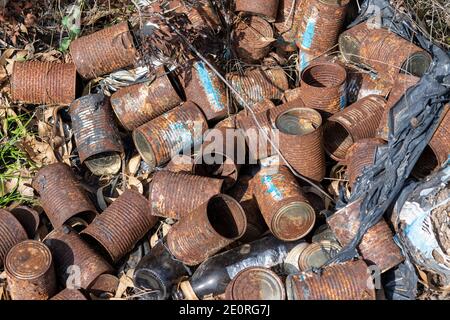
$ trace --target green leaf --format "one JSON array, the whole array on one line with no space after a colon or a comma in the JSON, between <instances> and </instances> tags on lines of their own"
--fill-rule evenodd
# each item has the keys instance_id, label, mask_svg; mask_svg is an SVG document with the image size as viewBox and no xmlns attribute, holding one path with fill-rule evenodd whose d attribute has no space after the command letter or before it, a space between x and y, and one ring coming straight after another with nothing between
<instances>
[{"instance_id":1,"label":"green leaf","mask_svg":"<svg viewBox=\"0 0 450 320\"><path fill-rule=\"evenodd\" d=\"M64 52L66 52L68 49L72 40L71 39L70 37L66 37L62 39L60 46L59 51Z\"/></svg>"}]
</instances>

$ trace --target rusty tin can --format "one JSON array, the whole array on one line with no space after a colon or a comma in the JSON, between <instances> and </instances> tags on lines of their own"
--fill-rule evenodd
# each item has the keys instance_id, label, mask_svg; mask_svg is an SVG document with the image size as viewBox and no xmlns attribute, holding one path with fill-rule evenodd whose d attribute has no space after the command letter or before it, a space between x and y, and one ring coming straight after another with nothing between
<instances>
[{"instance_id":1,"label":"rusty tin can","mask_svg":"<svg viewBox=\"0 0 450 320\"><path fill-rule=\"evenodd\" d=\"M308 178L318 182L324 179L326 173L325 156L323 145L322 118L318 111L308 108L293 108L279 114L275 121L275 126L279 131L279 143L281 152L291 166L298 172Z\"/></svg>"},{"instance_id":2,"label":"rusty tin can","mask_svg":"<svg viewBox=\"0 0 450 320\"><path fill-rule=\"evenodd\" d=\"M306 272L299 274L288 276L286 283L287 300L375 300L376 297L374 288L368 286L370 274L367 265L361 260L357 260L329 266L325 268L321 274L310 272Z\"/></svg>"},{"instance_id":3,"label":"rusty tin can","mask_svg":"<svg viewBox=\"0 0 450 320\"><path fill-rule=\"evenodd\" d=\"M184 84L184 90L186 95L186 99L195 103L203 112L208 121L212 120L214 121L224 119L228 114L228 99L225 85L215 73L202 61L196 61L190 70L186 74L183 80Z\"/></svg>"},{"instance_id":4,"label":"rusty tin can","mask_svg":"<svg viewBox=\"0 0 450 320\"><path fill-rule=\"evenodd\" d=\"M78 72L84 79L91 79L134 64L137 59L137 51L134 45L133 38L127 22L123 22L116 25L109 27L86 36L83 36L71 42L70 47L70 51L73 61L76 66Z\"/></svg>"},{"instance_id":5,"label":"rusty tin can","mask_svg":"<svg viewBox=\"0 0 450 320\"><path fill-rule=\"evenodd\" d=\"M84 289L89 289L89 287L98 276L105 273L112 273L114 270L110 264L94 251L95 250L79 236L76 231L65 225L50 232L43 241L50 248L55 264L57 276L61 284L65 287L80 287ZM74 275L80 275L78 280Z\"/></svg>"},{"instance_id":6,"label":"rusty tin can","mask_svg":"<svg viewBox=\"0 0 450 320\"><path fill-rule=\"evenodd\" d=\"M377 75L372 73L363 73L358 70L351 69L348 71L347 88L346 87L347 95L347 103L351 104L357 101L370 95L379 95L385 97L389 95L394 86L394 82L390 76L386 74L381 75Z\"/></svg>"},{"instance_id":7,"label":"rusty tin can","mask_svg":"<svg viewBox=\"0 0 450 320\"><path fill-rule=\"evenodd\" d=\"M38 172L33 180L32 185L35 190L40 194L40 202L46 214L55 229L60 227L70 218L76 216L82 217L85 221L89 222L93 220L97 213L96 209L85 192L82 188L68 165L61 163L55 163L42 168Z\"/></svg>"},{"instance_id":8,"label":"rusty tin can","mask_svg":"<svg viewBox=\"0 0 450 320\"><path fill-rule=\"evenodd\" d=\"M330 117L324 127L324 138L325 150L334 160L338 161L345 162L345 157L348 150L353 143L364 138L371 138L375 137L377 129L381 120L382 115L386 105L386 100L381 96L371 95L358 101L346 108Z\"/></svg>"},{"instance_id":9,"label":"rusty tin can","mask_svg":"<svg viewBox=\"0 0 450 320\"><path fill-rule=\"evenodd\" d=\"M257 267L249 267L239 272L228 285L225 292L225 300L285 300L285 288L283 283L279 276L274 272L267 268Z\"/></svg>"},{"instance_id":10,"label":"rusty tin can","mask_svg":"<svg viewBox=\"0 0 450 320\"><path fill-rule=\"evenodd\" d=\"M151 214L151 204L146 198L136 191L128 189L122 194L115 201L84 230L80 234L88 240L93 240L101 246L108 255L111 260L115 263L132 250L139 240L143 238L148 231L155 225L158 219Z\"/></svg>"},{"instance_id":11,"label":"rusty tin can","mask_svg":"<svg viewBox=\"0 0 450 320\"><path fill-rule=\"evenodd\" d=\"M307 108L313 108L321 112L322 116L327 117L342 110L347 105L346 90L346 82L347 74L345 68L336 63L322 62L311 65L302 71L301 75L300 96Z\"/></svg>"},{"instance_id":12,"label":"rusty tin can","mask_svg":"<svg viewBox=\"0 0 450 320\"><path fill-rule=\"evenodd\" d=\"M119 285L120 284L120 280L116 276L109 274L102 274L96 279L90 287L89 292L90 293L99 298L102 298L113 297L116 292Z\"/></svg>"},{"instance_id":13,"label":"rusty tin can","mask_svg":"<svg viewBox=\"0 0 450 320\"><path fill-rule=\"evenodd\" d=\"M359 54L360 52L360 48L362 44L366 38L370 33L372 29L368 23L363 22L341 33L338 40L340 52L346 61L351 62L358 64L362 64L362 60Z\"/></svg>"},{"instance_id":14,"label":"rusty tin can","mask_svg":"<svg viewBox=\"0 0 450 320\"><path fill-rule=\"evenodd\" d=\"M80 290L76 289L70 289L66 288L51 298L50 300L69 300L73 301L78 300L88 300Z\"/></svg>"},{"instance_id":15,"label":"rusty tin can","mask_svg":"<svg viewBox=\"0 0 450 320\"><path fill-rule=\"evenodd\" d=\"M28 239L27 234L25 230L19 221L15 218L13 214L5 210L0 208L0 268L4 264L7 254L12 247L17 244Z\"/></svg>"},{"instance_id":16,"label":"rusty tin can","mask_svg":"<svg viewBox=\"0 0 450 320\"><path fill-rule=\"evenodd\" d=\"M188 155L176 155L172 157L172 158L162 170L165 170L177 173L180 172L192 173L193 169L194 161L193 157Z\"/></svg>"},{"instance_id":17,"label":"rusty tin can","mask_svg":"<svg viewBox=\"0 0 450 320\"><path fill-rule=\"evenodd\" d=\"M273 235L279 239L285 241L292 241L297 240L307 235L313 228L316 218L314 210L307 199L294 177L287 167L279 165L274 165L270 164L267 166L262 162L262 168L256 175L254 181L254 195L260 210L265 221Z\"/></svg>"},{"instance_id":18,"label":"rusty tin can","mask_svg":"<svg viewBox=\"0 0 450 320\"><path fill-rule=\"evenodd\" d=\"M121 164L121 154L124 151L122 142L117 128L115 124L114 118L110 103L109 98L101 94L92 94L80 98L74 101L71 105L69 111L71 118L75 140L81 163L84 163L94 175L108 175L115 174L120 170Z\"/></svg>"},{"instance_id":19,"label":"rusty tin can","mask_svg":"<svg viewBox=\"0 0 450 320\"><path fill-rule=\"evenodd\" d=\"M169 4L168 10L169 9L175 10L175 12L185 14L194 29L198 29L203 30L207 27L211 29L216 31L220 28L221 24L220 19L217 14L215 9L212 4L209 0L198 0L188 3L183 1L183 3L179 0L172 0Z\"/></svg>"},{"instance_id":20,"label":"rusty tin can","mask_svg":"<svg viewBox=\"0 0 450 320\"><path fill-rule=\"evenodd\" d=\"M382 219L365 233L358 247L358 249L363 259L369 264L374 264L379 268L381 273L393 268L404 260L404 258L399 247L395 243L393 239L393 235L389 227L384 219ZM349 244L357 232L360 224L359 215L360 201L356 201L339 210L326 220L338 240L344 246Z\"/></svg>"},{"instance_id":21,"label":"rusty tin can","mask_svg":"<svg viewBox=\"0 0 450 320\"><path fill-rule=\"evenodd\" d=\"M167 235L167 245L169 250L177 259L190 266L197 265L238 239L245 233L247 224L245 213L242 208L236 200L229 196L224 194L220 194L213 197L179 221L169 231Z\"/></svg>"},{"instance_id":22,"label":"rusty tin can","mask_svg":"<svg viewBox=\"0 0 450 320\"><path fill-rule=\"evenodd\" d=\"M276 20L278 11L279 0L255 0L251 1L245 0L235 0L235 12L243 12L248 13L254 15L258 15L263 17L270 22L274 22Z\"/></svg>"},{"instance_id":23,"label":"rusty tin can","mask_svg":"<svg viewBox=\"0 0 450 320\"><path fill-rule=\"evenodd\" d=\"M26 240L15 245L9 252L5 261L5 267L10 294L13 300L46 300L53 296L57 291L57 285L54 266L51 253L48 247L41 242L33 240Z\"/></svg>"},{"instance_id":24,"label":"rusty tin can","mask_svg":"<svg viewBox=\"0 0 450 320\"><path fill-rule=\"evenodd\" d=\"M167 73L160 76L150 83L142 83L136 84L126 87L120 89L111 96L111 105L117 118L121 124L126 130L131 131L162 114L183 103L178 90L178 88L182 85L178 84L173 73Z\"/></svg>"},{"instance_id":25,"label":"rusty tin can","mask_svg":"<svg viewBox=\"0 0 450 320\"><path fill-rule=\"evenodd\" d=\"M336 242L326 240L322 240L322 241L314 243L309 244L299 255L297 261L299 270L304 271L308 271L314 268L319 268L323 266L328 260L332 258L341 250L341 246Z\"/></svg>"},{"instance_id":26,"label":"rusty tin can","mask_svg":"<svg viewBox=\"0 0 450 320\"><path fill-rule=\"evenodd\" d=\"M26 232L28 236L28 238L33 239L39 227L40 221L39 213L35 210L29 207L25 206L19 206L10 210L10 212L17 220L22 226Z\"/></svg>"},{"instance_id":27,"label":"rusty tin can","mask_svg":"<svg viewBox=\"0 0 450 320\"><path fill-rule=\"evenodd\" d=\"M191 212L207 201L213 196L221 193L223 186L223 180L199 176L181 172L178 173L163 170L155 172L149 187L149 197L151 204L151 210L153 215L162 217L175 219L179 220L186 216Z\"/></svg>"},{"instance_id":28,"label":"rusty tin can","mask_svg":"<svg viewBox=\"0 0 450 320\"><path fill-rule=\"evenodd\" d=\"M233 87L248 104L252 105L265 99L277 100L281 100L282 97L285 90L289 88L288 80L283 68L278 68L267 69L263 68L247 69L242 75L235 72L227 74L227 79ZM240 107L243 109L244 105L239 97L233 94L234 98Z\"/></svg>"},{"instance_id":29,"label":"rusty tin can","mask_svg":"<svg viewBox=\"0 0 450 320\"><path fill-rule=\"evenodd\" d=\"M76 98L77 80L77 76L75 65L71 63L42 62L38 61L18 62L14 62L11 80L11 93L13 101L22 102L32 104L50 104L68 105Z\"/></svg>"},{"instance_id":30,"label":"rusty tin can","mask_svg":"<svg viewBox=\"0 0 450 320\"><path fill-rule=\"evenodd\" d=\"M258 62L268 54L271 48L271 44L275 41L272 26L262 18L257 16L251 16L247 17L243 17L234 27L232 34L232 42L237 56L243 61L250 64ZM245 2L252 3L247 1Z\"/></svg>"},{"instance_id":31,"label":"rusty tin can","mask_svg":"<svg viewBox=\"0 0 450 320\"><path fill-rule=\"evenodd\" d=\"M187 102L181 105L139 127L133 131L133 140L135 145L141 156L149 166L150 171L154 171L155 167L165 164L175 155L183 151L189 150L198 146L202 143L203 134L208 127L205 117L197 105L191 102Z\"/></svg>"},{"instance_id":32,"label":"rusty tin can","mask_svg":"<svg viewBox=\"0 0 450 320\"><path fill-rule=\"evenodd\" d=\"M298 22L301 14L301 5L304 0L280 0L279 2L277 18L274 24L275 30L280 34L276 46L281 47L284 51L291 52L297 50L296 42Z\"/></svg>"},{"instance_id":33,"label":"rusty tin can","mask_svg":"<svg viewBox=\"0 0 450 320\"><path fill-rule=\"evenodd\" d=\"M302 95L301 88L299 87L296 88L287 90L284 92L283 101L285 103L295 101L299 99L301 99Z\"/></svg>"}]
</instances>

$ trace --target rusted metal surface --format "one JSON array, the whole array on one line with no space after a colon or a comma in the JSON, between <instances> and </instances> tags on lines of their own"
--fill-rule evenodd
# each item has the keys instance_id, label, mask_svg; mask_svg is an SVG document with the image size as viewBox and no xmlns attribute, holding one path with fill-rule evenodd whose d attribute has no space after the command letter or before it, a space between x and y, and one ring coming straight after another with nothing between
<instances>
[{"instance_id":1,"label":"rusted metal surface","mask_svg":"<svg viewBox=\"0 0 450 320\"><path fill-rule=\"evenodd\" d=\"M196 61L185 75L183 80L184 84L184 90L186 95L186 99L195 103L203 112L208 121L212 120L216 121L225 118L228 114L228 102L225 84L220 79L203 61Z\"/></svg>"},{"instance_id":2,"label":"rusted metal surface","mask_svg":"<svg viewBox=\"0 0 450 320\"><path fill-rule=\"evenodd\" d=\"M122 142L117 128L115 124L114 118L110 103L109 98L101 94L92 94L80 98L74 101L71 105L69 111L71 118L73 131L77 148L81 163L85 164L93 174L98 175L116 174L120 170L121 164L121 159L120 154L124 151Z\"/></svg>"},{"instance_id":3,"label":"rusted metal surface","mask_svg":"<svg viewBox=\"0 0 450 320\"><path fill-rule=\"evenodd\" d=\"M283 101L284 103L294 101L300 99L301 99L302 94L299 86L296 88L287 90L284 92Z\"/></svg>"},{"instance_id":4,"label":"rusted metal surface","mask_svg":"<svg viewBox=\"0 0 450 320\"><path fill-rule=\"evenodd\" d=\"M51 298L50 300L74 300L72 301L79 300L87 300L87 299L81 291L76 289L70 289L66 288Z\"/></svg>"},{"instance_id":5,"label":"rusted metal surface","mask_svg":"<svg viewBox=\"0 0 450 320\"><path fill-rule=\"evenodd\" d=\"M237 201L231 197L223 194L218 194L179 221L169 231L167 235L167 245L169 250L177 259L190 266L196 265L202 262L242 236L245 232L247 224L245 213Z\"/></svg>"},{"instance_id":6,"label":"rusted metal surface","mask_svg":"<svg viewBox=\"0 0 450 320\"><path fill-rule=\"evenodd\" d=\"M283 69L279 68L266 69L262 68L258 68L254 69L247 69L242 75L238 73L227 73L227 79L235 90L251 105L266 99L282 100L281 99L285 90L289 89L288 79ZM234 95L234 98L239 105L243 108L244 107L241 99Z\"/></svg>"},{"instance_id":7,"label":"rusted metal surface","mask_svg":"<svg viewBox=\"0 0 450 320\"><path fill-rule=\"evenodd\" d=\"M295 178L286 166L270 165L266 167L262 166L261 170L256 175L254 181L254 195L262 215L272 234L281 240L288 241L293 241L301 238L307 235L313 227L315 222L315 214L314 210L303 193Z\"/></svg>"},{"instance_id":8,"label":"rusted metal surface","mask_svg":"<svg viewBox=\"0 0 450 320\"><path fill-rule=\"evenodd\" d=\"M245 0L235 0L235 12L243 12L248 13L254 15L258 15L262 16L270 22L274 22L276 20L278 12L279 0L255 0L251 1Z\"/></svg>"},{"instance_id":9,"label":"rusted metal surface","mask_svg":"<svg viewBox=\"0 0 450 320\"><path fill-rule=\"evenodd\" d=\"M202 143L202 138L204 131L208 128L206 120L198 106L191 102L187 102L182 105L173 109L166 113L146 123L133 131L133 140L136 147L143 159L149 166L150 171L153 171L156 167L167 163L173 155L178 154L184 150L189 150L198 146Z\"/></svg>"},{"instance_id":10,"label":"rusted metal surface","mask_svg":"<svg viewBox=\"0 0 450 320\"><path fill-rule=\"evenodd\" d=\"M91 79L131 65L137 60L137 51L133 42L133 38L126 21L118 24L79 38L71 42L70 47L70 51L73 61L76 66L78 72L84 79Z\"/></svg>"},{"instance_id":11,"label":"rusted metal surface","mask_svg":"<svg viewBox=\"0 0 450 320\"><path fill-rule=\"evenodd\" d=\"M269 99L265 99L263 100L258 102L252 105L252 110L256 113L263 112L273 108L275 108L275 104ZM238 113L243 113L241 114L247 113L246 109L243 110Z\"/></svg>"},{"instance_id":12,"label":"rusted metal surface","mask_svg":"<svg viewBox=\"0 0 450 320\"><path fill-rule=\"evenodd\" d=\"M152 215L168 218L181 219L207 201L213 196L221 193L223 186L223 180L199 176L186 173L175 173L164 170L155 172L149 187L149 197L151 204Z\"/></svg>"},{"instance_id":13,"label":"rusted metal surface","mask_svg":"<svg viewBox=\"0 0 450 320\"><path fill-rule=\"evenodd\" d=\"M365 233L358 247L358 249L363 259L369 264L375 264L380 270L380 272L384 272L394 267L403 261L404 259L399 247L395 243L393 239L393 234L384 219L382 219ZM348 244L356 234L360 224L359 215L360 201L357 201L339 210L327 219L327 223L333 231L340 243L344 246Z\"/></svg>"},{"instance_id":14,"label":"rusted metal surface","mask_svg":"<svg viewBox=\"0 0 450 320\"><path fill-rule=\"evenodd\" d=\"M297 48L295 44L295 39L296 41L298 22L300 13L301 4L303 0L279 0L278 12L274 27L280 35L277 41L277 46L281 46L285 51L296 51Z\"/></svg>"},{"instance_id":15,"label":"rusted metal surface","mask_svg":"<svg viewBox=\"0 0 450 320\"><path fill-rule=\"evenodd\" d=\"M74 64L68 63L42 62L38 61L18 62L14 62L11 80L11 89L12 101L21 102L32 104L46 104L50 105L55 104L68 105L76 98L76 69Z\"/></svg>"},{"instance_id":16,"label":"rusted metal surface","mask_svg":"<svg viewBox=\"0 0 450 320\"><path fill-rule=\"evenodd\" d=\"M291 274L295 274L299 272L300 272L298 262L300 254L309 246L309 243L305 242L300 242L300 243L290 250L287 255L283 262L283 269L284 273L288 275Z\"/></svg>"},{"instance_id":17,"label":"rusted metal surface","mask_svg":"<svg viewBox=\"0 0 450 320\"><path fill-rule=\"evenodd\" d=\"M119 260L132 250L139 240L143 238L148 231L156 224L158 218L151 214L151 204L146 198L136 191L128 189L122 194L115 201L84 230L80 233L88 240L95 240L106 252L114 263Z\"/></svg>"},{"instance_id":18,"label":"rusted metal surface","mask_svg":"<svg viewBox=\"0 0 450 320\"><path fill-rule=\"evenodd\" d=\"M114 271L113 267L86 242L81 238L75 230L67 226L63 226L54 230L44 238L44 242L49 248L53 257L56 269L57 276L60 282L64 287L69 286L79 286L84 289L88 289L95 279L100 275L106 273L111 273ZM77 274L79 270L79 283L74 282L74 277L69 276Z\"/></svg>"},{"instance_id":19,"label":"rusted metal surface","mask_svg":"<svg viewBox=\"0 0 450 320\"><path fill-rule=\"evenodd\" d=\"M113 297L116 292L119 285L120 281L116 276L109 274L102 274L97 278L89 288L89 292L100 298L105 297Z\"/></svg>"},{"instance_id":20,"label":"rusted metal surface","mask_svg":"<svg viewBox=\"0 0 450 320\"><path fill-rule=\"evenodd\" d=\"M319 268L323 266L328 260L332 258L338 253L341 248L339 244L331 241L324 240L319 242L309 244L300 254L298 258L298 266L299 270L303 271L307 271L313 268Z\"/></svg>"},{"instance_id":21,"label":"rusted metal surface","mask_svg":"<svg viewBox=\"0 0 450 320\"><path fill-rule=\"evenodd\" d=\"M391 76L386 74L380 75L376 75L369 73L363 73L358 70L348 70L347 89L346 88L347 93L348 103L351 104L357 101L370 95L380 95L384 97L387 97L393 88L395 86Z\"/></svg>"},{"instance_id":22,"label":"rusted metal surface","mask_svg":"<svg viewBox=\"0 0 450 320\"><path fill-rule=\"evenodd\" d=\"M57 286L54 266L51 253L48 247L41 242L33 240L27 240L15 245L9 252L6 258L5 265L6 274L10 293L13 300L46 300L53 296L57 291Z\"/></svg>"},{"instance_id":23,"label":"rusted metal surface","mask_svg":"<svg viewBox=\"0 0 450 320\"><path fill-rule=\"evenodd\" d=\"M173 172L181 172L192 173L193 170L194 160L191 156L187 155L176 155L172 157L172 158L163 169L163 170L167 170Z\"/></svg>"},{"instance_id":24,"label":"rusted metal surface","mask_svg":"<svg viewBox=\"0 0 450 320\"><path fill-rule=\"evenodd\" d=\"M325 176L326 171L325 160L325 155L323 145L322 118L320 114L313 109L305 108L293 108L279 114L275 121L275 126L279 131L279 149L290 165L297 171L304 176L318 182L322 180Z\"/></svg>"},{"instance_id":25,"label":"rusted metal surface","mask_svg":"<svg viewBox=\"0 0 450 320\"><path fill-rule=\"evenodd\" d=\"M229 128L236 129L239 127L237 119L237 114L234 114L230 116L217 123L217 124L213 127L218 129L221 128Z\"/></svg>"},{"instance_id":26,"label":"rusted metal surface","mask_svg":"<svg viewBox=\"0 0 450 320\"><path fill-rule=\"evenodd\" d=\"M27 234L25 230L18 220L9 212L5 210L0 208L0 267L3 266L7 254L12 247L17 244L28 239Z\"/></svg>"},{"instance_id":27,"label":"rusted metal surface","mask_svg":"<svg viewBox=\"0 0 450 320\"><path fill-rule=\"evenodd\" d=\"M250 16L248 17L243 17L234 27L232 34L232 42L236 53L241 60L247 63L256 63L266 56L270 50L271 44L275 41L272 26L267 21L260 17L256 16ZM246 1L248 3L252 3L247 1Z\"/></svg>"},{"instance_id":28,"label":"rusted metal surface","mask_svg":"<svg viewBox=\"0 0 450 320\"><path fill-rule=\"evenodd\" d=\"M39 213L35 210L29 207L25 206L19 206L10 210L11 214L17 219L24 229L30 239L34 238L40 222Z\"/></svg>"},{"instance_id":29,"label":"rusted metal surface","mask_svg":"<svg viewBox=\"0 0 450 320\"><path fill-rule=\"evenodd\" d=\"M35 190L40 194L40 203L54 228L60 227L70 218L76 216L82 217L87 222L91 222L97 213L96 209L70 169L70 167L62 163L55 163L42 168L38 172L33 180L32 185Z\"/></svg>"},{"instance_id":30,"label":"rusted metal surface","mask_svg":"<svg viewBox=\"0 0 450 320\"><path fill-rule=\"evenodd\" d=\"M111 96L111 104L117 118L125 129L131 131L162 114L181 104L182 100L177 91L177 84L173 74L163 74L150 83L141 83L122 88Z\"/></svg>"},{"instance_id":31,"label":"rusted metal surface","mask_svg":"<svg viewBox=\"0 0 450 320\"><path fill-rule=\"evenodd\" d=\"M182 13L186 14L187 18L191 22L193 29L202 29L209 28L214 30L218 30L221 24L220 20L211 4L211 2L207 0L197 0L193 2L188 3L177 0L172 0L169 4L169 9L175 10L178 13Z\"/></svg>"},{"instance_id":32,"label":"rusted metal surface","mask_svg":"<svg viewBox=\"0 0 450 320\"><path fill-rule=\"evenodd\" d=\"M352 188L357 179L363 172L364 168L374 164L375 156L378 147L384 145L385 143L382 139L376 138L371 138L369 139L363 139L356 142L350 147L346 155L347 171L348 178L351 189Z\"/></svg>"},{"instance_id":33,"label":"rusted metal surface","mask_svg":"<svg viewBox=\"0 0 450 320\"><path fill-rule=\"evenodd\" d=\"M239 272L228 285L225 292L225 300L285 300L285 288L283 283L279 276L268 268L256 267L249 267Z\"/></svg>"},{"instance_id":34,"label":"rusted metal surface","mask_svg":"<svg viewBox=\"0 0 450 320\"><path fill-rule=\"evenodd\" d=\"M321 274L309 272L288 276L286 283L287 296L289 300L375 300L376 296L374 287L368 288L369 274L367 266L362 260L358 260L334 265L325 268Z\"/></svg>"},{"instance_id":35,"label":"rusted metal surface","mask_svg":"<svg viewBox=\"0 0 450 320\"><path fill-rule=\"evenodd\" d=\"M346 92L346 82L347 74L345 68L336 63L321 62L308 66L301 74L300 96L306 107L316 109L320 111L323 117L327 117L343 109L347 105Z\"/></svg>"},{"instance_id":36,"label":"rusted metal surface","mask_svg":"<svg viewBox=\"0 0 450 320\"><path fill-rule=\"evenodd\" d=\"M358 101L346 108L330 117L324 127L324 142L326 152L335 160L344 162L347 151L354 142L366 138L371 138L375 137L377 129L381 120L382 115L386 105L386 100L381 96L371 95Z\"/></svg>"},{"instance_id":37,"label":"rusted metal surface","mask_svg":"<svg viewBox=\"0 0 450 320\"><path fill-rule=\"evenodd\" d=\"M363 22L341 33L338 40L339 46L340 51L345 60L353 62L358 64L362 64L362 60L360 56L360 48L362 44L371 31L370 25L364 22Z\"/></svg>"}]
</instances>

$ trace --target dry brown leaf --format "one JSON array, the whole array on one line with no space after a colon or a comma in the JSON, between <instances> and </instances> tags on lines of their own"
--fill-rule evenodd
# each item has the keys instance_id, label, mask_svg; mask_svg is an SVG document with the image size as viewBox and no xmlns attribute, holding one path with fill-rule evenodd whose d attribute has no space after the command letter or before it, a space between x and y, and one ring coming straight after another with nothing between
<instances>
[{"instance_id":1,"label":"dry brown leaf","mask_svg":"<svg viewBox=\"0 0 450 320\"><path fill-rule=\"evenodd\" d=\"M39 141L33 136L28 135L21 141L20 145L23 149L28 155L32 161L36 163L39 166L44 165L48 165L57 162L54 152L50 145L46 142L42 141Z\"/></svg>"},{"instance_id":2,"label":"dry brown leaf","mask_svg":"<svg viewBox=\"0 0 450 320\"><path fill-rule=\"evenodd\" d=\"M22 168L20 171L16 172L7 173L8 176L12 176L14 178L9 179L3 183L3 186L0 186L0 196L7 194L16 190L24 197L31 198L34 194L33 187L32 189L31 184L32 180L30 172L26 168Z\"/></svg>"},{"instance_id":3,"label":"dry brown leaf","mask_svg":"<svg viewBox=\"0 0 450 320\"><path fill-rule=\"evenodd\" d=\"M129 160L125 168L126 175L135 176L140 166L141 158L142 157L138 154L136 154Z\"/></svg>"},{"instance_id":4,"label":"dry brown leaf","mask_svg":"<svg viewBox=\"0 0 450 320\"><path fill-rule=\"evenodd\" d=\"M8 58L9 60L17 49L14 49L10 48L5 50L0 58L0 65L2 66L6 66Z\"/></svg>"}]
</instances>

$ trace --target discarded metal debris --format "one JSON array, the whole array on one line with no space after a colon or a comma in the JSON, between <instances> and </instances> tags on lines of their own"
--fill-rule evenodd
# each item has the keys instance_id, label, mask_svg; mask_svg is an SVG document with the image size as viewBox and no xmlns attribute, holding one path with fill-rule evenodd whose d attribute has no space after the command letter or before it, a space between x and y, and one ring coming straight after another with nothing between
<instances>
[{"instance_id":1,"label":"discarded metal debris","mask_svg":"<svg viewBox=\"0 0 450 320\"><path fill-rule=\"evenodd\" d=\"M66 288L51 298L50 300L72 300L70 301L77 300L88 300L85 296L80 290L76 289L70 289Z\"/></svg>"},{"instance_id":2,"label":"discarded metal debris","mask_svg":"<svg viewBox=\"0 0 450 320\"><path fill-rule=\"evenodd\" d=\"M274 22L277 16L278 10L279 0L271 0L267 1L261 0L250 1L242 0L235 0L235 11L248 13L256 15L261 15L269 21Z\"/></svg>"},{"instance_id":3,"label":"discarded metal debris","mask_svg":"<svg viewBox=\"0 0 450 320\"><path fill-rule=\"evenodd\" d=\"M13 246L27 239L28 239L27 234L25 230L18 220L14 216L14 215L7 211L0 208L0 266L3 266L8 252Z\"/></svg>"}]
</instances>

